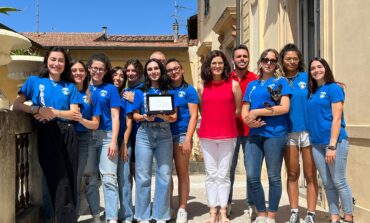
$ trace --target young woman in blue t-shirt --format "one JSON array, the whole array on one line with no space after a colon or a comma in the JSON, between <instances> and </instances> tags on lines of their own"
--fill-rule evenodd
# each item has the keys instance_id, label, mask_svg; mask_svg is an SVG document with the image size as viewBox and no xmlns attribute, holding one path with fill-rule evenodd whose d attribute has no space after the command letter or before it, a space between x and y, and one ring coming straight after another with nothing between
<instances>
[{"instance_id":1,"label":"young woman in blue t-shirt","mask_svg":"<svg viewBox=\"0 0 370 223\"><path fill-rule=\"evenodd\" d=\"M164 223L170 219L170 186L172 170L173 150L172 134L170 128L170 122L175 122L177 118L176 108L173 113L168 115L164 114L151 115L147 114L148 107L146 97L150 94L168 94L169 81L163 64L158 59L150 59L146 64L144 68L144 80L142 89L135 92L133 107L133 119L141 124L137 132L136 138L135 155L135 165L136 195L135 212L135 218L142 223L148 223L153 218L159 223ZM153 157L156 161L155 190L153 205L151 210L151 181ZM176 96L173 103L177 105L176 100Z\"/></svg>"},{"instance_id":2,"label":"young woman in blue t-shirt","mask_svg":"<svg viewBox=\"0 0 370 223\"><path fill-rule=\"evenodd\" d=\"M171 129L173 140L173 152L177 176L178 176L178 188L179 210L178 208L176 223L187 223L187 213L186 208L190 189L189 166L189 161L192 148L192 138L197 124L198 114L198 107L199 101L197 92L194 87L188 84L184 79L184 70L181 64L178 60L172 58L172 59L167 60L166 66L166 70L171 82L171 88L170 92L178 97L178 108L177 121L171 124ZM172 184L171 191L171 196L173 189L173 182ZM171 200L172 202L172 195Z\"/></svg>"},{"instance_id":3,"label":"young woman in blue t-shirt","mask_svg":"<svg viewBox=\"0 0 370 223\"><path fill-rule=\"evenodd\" d=\"M117 88L112 83L112 78L110 73L111 69L111 64L109 58L104 54L93 54L87 62L88 69L91 77L90 85L90 89L94 97L97 97L101 108L101 114L99 128L93 132L94 147L97 151L99 164L99 170L102 177L102 183L104 195L105 207L105 217L107 222L112 223L116 223L118 219L118 201L119 197L117 177L118 153L118 147L119 119L119 115L121 103ZM97 186L94 190L98 190Z\"/></svg>"},{"instance_id":4,"label":"young woman in blue t-shirt","mask_svg":"<svg viewBox=\"0 0 370 223\"><path fill-rule=\"evenodd\" d=\"M93 141L91 130L96 129L99 127L100 118L101 112L97 97L92 97L89 86L88 73L87 68L81 60L71 60L71 68L72 78L78 90L79 97L81 101L80 108L80 113L75 114L75 118L78 122L75 123L75 127L79 144L79 157L77 181L77 211L79 215L80 201L80 188L82 181L84 184L84 190L94 222L100 222L100 201L99 192L94 189L98 184L97 156L96 151L92 146Z\"/></svg>"},{"instance_id":5,"label":"young woman in blue t-shirt","mask_svg":"<svg viewBox=\"0 0 370 223\"><path fill-rule=\"evenodd\" d=\"M259 80L250 82L244 95L244 104L242 108L242 117L251 128L246 147L246 152L247 156L246 161L247 177L248 183L252 192L252 199L256 206L258 216L255 222L260 223L275 223L276 214L278 209L282 191L281 174L281 169L287 136L289 118L287 113L289 112L291 90L286 79L281 76L278 61L278 52L273 49L267 49L261 55L258 61L259 75ZM269 208L266 209L264 191L261 182L261 172L263 160L265 158L269 182ZM272 100L270 91L281 92L276 94L281 96L280 100L276 101ZM256 122L261 118L263 122Z\"/></svg>"},{"instance_id":6,"label":"young woman in blue t-shirt","mask_svg":"<svg viewBox=\"0 0 370 223\"><path fill-rule=\"evenodd\" d=\"M301 52L299 50L294 44L287 44L282 49L279 56L284 73L284 75L287 79L292 90L292 96L290 99L289 124L288 137L284 157L288 175L287 188L291 209L291 214L289 223L300 223L298 204L299 191L298 186L298 181L300 174L300 160L299 155L302 154L303 168L304 176L307 184L306 186L307 214L305 218L305 222L314 223L317 198L318 194L317 170L314 163L312 152L312 147L309 138L307 116L308 84L308 75L304 70L304 64Z\"/></svg>"},{"instance_id":7,"label":"young woman in blue t-shirt","mask_svg":"<svg viewBox=\"0 0 370 223\"><path fill-rule=\"evenodd\" d=\"M121 96L122 105L124 108L126 124L126 128L123 134L123 138L121 142L119 166L118 175L119 179L120 199L120 203L119 218L126 223L130 223L134 221L134 211L132 199L132 190L134 171L134 159L136 135L138 127L138 122L133 121L132 112L132 105L135 93L135 92L141 85L141 78L143 75L143 67L141 63L138 59L129 59L123 67L124 74L129 86L122 91Z\"/></svg>"},{"instance_id":8,"label":"young woman in blue t-shirt","mask_svg":"<svg viewBox=\"0 0 370 223\"><path fill-rule=\"evenodd\" d=\"M308 127L310 135L310 140L313 147L313 154L315 163L325 187L332 223L340 223L339 208L339 199L340 199L344 214L344 222L353 223L353 212L352 193L346 179L346 167L349 148L348 137L345 128L345 123L343 115L343 108L345 97L343 88L344 84L336 82L329 66L326 60L322 58L314 58L309 64L309 85L308 116Z\"/></svg>"},{"instance_id":9,"label":"young woman in blue t-shirt","mask_svg":"<svg viewBox=\"0 0 370 223\"><path fill-rule=\"evenodd\" d=\"M37 121L38 139L38 158L46 179L55 213L55 222L77 222L77 215L75 207L76 203L76 197L78 158L78 149L77 138L74 127L69 120L74 120L74 115L79 114L78 107L80 103L77 90L71 80L69 59L64 49L60 47L50 47L45 55L42 70L39 76L32 76L26 80L19 92L14 104L13 110L20 111L32 114ZM32 107L23 103L28 100L32 101Z\"/></svg>"}]
</instances>

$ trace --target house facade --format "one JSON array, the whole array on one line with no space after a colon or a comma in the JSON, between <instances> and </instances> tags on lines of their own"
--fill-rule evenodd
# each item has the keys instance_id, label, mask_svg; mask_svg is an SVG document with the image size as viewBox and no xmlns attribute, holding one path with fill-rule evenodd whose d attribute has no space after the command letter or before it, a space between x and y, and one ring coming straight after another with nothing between
<instances>
[{"instance_id":1,"label":"house facade","mask_svg":"<svg viewBox=\"0 0 370 223\"><path fill-rule=\"evenodd\" d=\"M329 63L337 80L346 84L346 98L344 113L347 124L346 128L350 137L350 150L347 169L347 176L356 201L355 208L356 222L365 222L370 216L370 192L366 188L370 188L370 181L367 176L370 168L370 116L366 115L370 104L370 93L365 84L369 80L366 58L370 56L369 49L370 26L365 24L370 18L370 6L366 0L350 1L320 0L246 0L222 1L198 0L198 44L197 55L201 61L210 50L221 49L230 57L232 48L238 44L246 44L250 50L250 70L256 71L257 61L261 52L268 48L274 48L279 51L286 43L295 43L302 50L306 65L315 55L325 58Z\"/></svg>"}]
</instances>

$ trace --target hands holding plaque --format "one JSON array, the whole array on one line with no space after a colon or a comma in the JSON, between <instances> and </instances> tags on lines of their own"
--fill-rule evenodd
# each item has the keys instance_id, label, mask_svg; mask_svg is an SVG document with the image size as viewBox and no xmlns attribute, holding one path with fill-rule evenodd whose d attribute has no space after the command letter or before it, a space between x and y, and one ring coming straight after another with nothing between
<instances>
[{"instance_id":1,"label":"hands holding plaque","mask_svg":"<svg viewBox=\"0 0 370 223\"><path fill-rule=\"evenodd\" d=\"M173 95L169 94L160 95L148 94L146 97L147 110L147 114L150 115L167 114L165 115L171 114L175 111Z\"/></svg>"}]
</instances>

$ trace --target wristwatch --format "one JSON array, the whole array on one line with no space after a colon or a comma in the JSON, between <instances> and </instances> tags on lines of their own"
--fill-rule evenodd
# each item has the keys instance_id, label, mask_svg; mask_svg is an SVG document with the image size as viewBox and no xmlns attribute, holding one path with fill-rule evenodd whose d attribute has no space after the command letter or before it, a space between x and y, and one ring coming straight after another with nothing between
<instances>
[{"instance_id":1,"label":"wristwatch","mask_svg":"<svg viewBox=\"0 0 370 223\"><path fill-rule=\"evenodd\" d=\"M39 106L31 106L31 114L33 114L33 115L38 113L39 109Z\"/></svg>"},{"instance_id":2,"label":"wristwatch","mask_svg":"<svg viewBox=\"0 0 370 223\"><path fill-rule=\"evenodd\" d=\"M336 150L336 147L332 145L329 145L325 148L331 150Z\"/></svg>"}]
</instances>

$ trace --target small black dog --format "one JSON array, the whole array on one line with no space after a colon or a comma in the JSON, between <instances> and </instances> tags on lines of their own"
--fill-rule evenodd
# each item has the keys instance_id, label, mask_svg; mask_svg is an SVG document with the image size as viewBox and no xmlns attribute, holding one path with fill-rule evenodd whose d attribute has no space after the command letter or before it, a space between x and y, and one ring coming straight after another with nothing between
<instances>
[{"instance_id":1,"label":"small black dog","mask_svg":"<svg viewBox=\"0 0 370 223\"><path fill-rule=\"evenodd\" d=\"M278 105L280 104L281 96L282 85L280 83L277 90L274 90L270 87L267 88L270 95L271 101L267 102L264 102L264 107L267 108L271 108L273 106Z\"/></svg>"}]
</instances>

